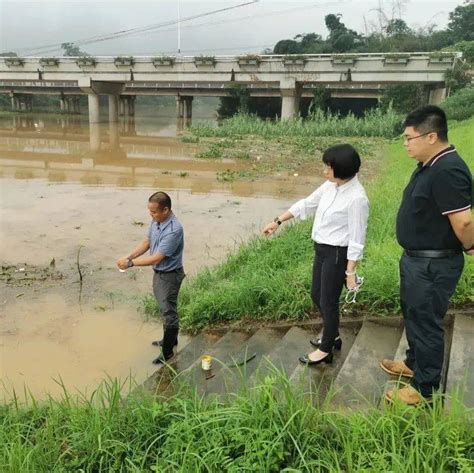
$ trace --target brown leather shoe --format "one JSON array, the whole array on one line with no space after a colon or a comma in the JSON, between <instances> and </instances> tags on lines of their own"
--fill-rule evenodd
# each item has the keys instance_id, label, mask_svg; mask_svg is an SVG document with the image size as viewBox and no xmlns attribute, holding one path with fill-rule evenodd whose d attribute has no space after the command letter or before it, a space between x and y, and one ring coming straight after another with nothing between
<instances>
[{"instance_id":1,"label":"brown leather shoe","mask_svg":"<svg viewBox=\"0 0 474 473\"><path fill-rule=\"evenodd\" d=\"M388 391L387 391L385 395L385 399L390 402L394 402L398 401L410 406L416 406L420 404L425 403L432 404L432 397L423 397L416 389L411 386L407 385L405 387Z\"/></svg>"},{"instance_id":2,"label":"brown leather shoe","mask_svg":"<svg viewBox=\"0 0 474 473\"><path fill-rule=\"evenodd\" d=\"M383 370L392 375L396 376L400 376L410 378L414 377L414 372L409 368L406 365L403 361L398 361L385 359L380 362L380 366Z\"/></svg>"}]
</instances>

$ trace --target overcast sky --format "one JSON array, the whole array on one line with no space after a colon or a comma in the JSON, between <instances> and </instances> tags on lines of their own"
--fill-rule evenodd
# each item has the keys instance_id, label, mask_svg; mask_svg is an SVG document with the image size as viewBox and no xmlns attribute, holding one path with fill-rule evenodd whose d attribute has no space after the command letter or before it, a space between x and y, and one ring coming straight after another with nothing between
<instances>
[{"instance_id":1,"label":"overcast sky","mask_svg":"<svg viewBox=\"0 0 474 473\"><path fill-rule=\"evenodd\" d=\"M266 47L272 47L280 39L292 38L297 34L315 32L325 37L327 33L324 23L324 16L330 13L340 13L346 26L359 32L364 32L378 24L378 10L381 6L387 17L398 16L397 4L402 4L402 18L412 27L417 28L435 25L439 29L444 28L448 21L448 14L463 1L400 0L396 2L388 0L360 1L356 0L318 1L261 0L253 4L187 21L181 22L181 51L183 55L211 54L215 55L238 54L261 51ZM178 3L182 19L220 9L232 7L252 0L223 1L179 0L170 1L156 0L117 1L113 0L38 0L34 1L14 0L0 0L0 52L15 51L22 55L34 54L33 47L52 45L125 30L176 21L178 17ZM177 26L172 24L143 33L81 46L83 50L94 55L154 55L162 53L174 54L177 50L178 39ZM57 50L48 52L49 56L62 54Z\"/></svg>"}]
</instances>

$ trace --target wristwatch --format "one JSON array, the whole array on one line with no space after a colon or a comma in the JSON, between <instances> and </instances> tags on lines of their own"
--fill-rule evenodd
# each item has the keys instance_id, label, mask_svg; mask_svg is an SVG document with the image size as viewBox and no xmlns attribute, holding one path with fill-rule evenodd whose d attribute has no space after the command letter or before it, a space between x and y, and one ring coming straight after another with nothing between
<instances>
[{"instance_id":1,"label":"wristwatch","mask_svg":"<svg viewBox=\"0 0 474 473\"><path fill-rule=\"evenodd\" d=\"M134 265L133 261L130 257L128 260L127 268L133 267Z\"/></svg>"},{"instance_id":2,"label":"wristwatch","mask_svg":"<svg viewBox=\"0 0 474 473\"><path fill-rule=\"evenodd\" d=\"M276 217L273 221L273 222L278 224L279 226L283 223L282 222L279 218L280 217Z\"/></svg>"}]
</instances>

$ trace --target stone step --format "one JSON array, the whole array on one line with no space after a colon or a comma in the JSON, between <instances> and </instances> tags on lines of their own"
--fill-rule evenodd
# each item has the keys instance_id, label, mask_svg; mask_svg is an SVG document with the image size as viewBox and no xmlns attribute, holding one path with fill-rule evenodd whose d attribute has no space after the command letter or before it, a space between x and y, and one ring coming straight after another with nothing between
<instances>
[{"instance_id":1,"label":"stone step","mask_svg":"<svg viewBox=\"0 0 474 473\"><path fill-rule=\"evenodd\" d=\"M388 391L393 390L397 386L399 382L405 383L409 383L409 378L400 377L392 376L386 372L385 377L385 381L384 390L381 401L382 403L385 395ZM404 328L399 342L398 347L393 359L399 361L405 360L406 351L408 348L408 343L406 337L406 331Z\"/></svg>"},{"instance_id":2,"label":"stone step","mask_svg":"<svg viewBox=\"0 0 474 473\"><path fill-rule=\"evenodd\" d=\"M219 374L207 382L207 393L236 393L244 386L248 384L249 379L260 364L264 355L268 355L281 341L288 329L289 328L260 328L252 337L246 341L241 349L234 358L235 362L240 366L225 366L220 370ZM256 353L255 357L242 365L239 364L248 358Z\"/></svg>"},{"instance_id":3,"label":"stone step","mask_svg":"<svg viewBox=\"0 0 474 473\"><path fill-rule=\"evenodd\" d=\"M383 358L393 358L399 344L402 331L401 324L388 321L373 322L365 320L347 357L334 382L334 394L332 401L337 405L352 408L366 407L372 405L376 405L382 396L386 379L386 374L378 365Z\"/></svg>"},{"instance_id":4,"label":"stone step","mask_svg":"<svg viewBox=\"0 0 474 473\"><path fill-rule=\"evenodd\" d=\"M265 376L275 372L276 369L282 372L289 378L300 363L298 359L300 355L307 353L311 346L309 340L315 337L315 333L312 329L307 329L294 326L289 330L274 349L268 355L264 357L259 367L250 378L250 382L253 383L263 380Z\"/></svg>"},{"instance_id":5,"label":"stone step","mask_svg":"<svg viewBox=\"0 0 474 473\"><path fill-rule=\"evenodd\" d=\"M154 373L143 383L142 387L149 391L156 392L167 387L172 379L176 374L185 370L196 361L196 359L211 348L225 333L225 331L215 330L200 333L189 341L184 347L181 342L178 346L178 351L177 355L167 366L159 365Z\"/></svg>"},{"instance_id":6,"label":"stone step","mask_svg":"<svg viewBox=\"0 0 474 473\"><path fill-rule=\"evenodd\" d=\"M213 380L219 373L226 364L230 364L241 351L244 344L251 336L253 332L247 331L230 330L224 335L208 350L202 350L197 356L192 364L182 373L183 379L192 386L196 388L197 392L201 395L207 394L209 382ZM210 355L212 358L212 365L211 370L205 372L202 368L201 361L202 355Z\"/></svg>"},{"instance_id":7,"label":"stone step","mask_svg":"<svg viewBox=\"0 0 474 473\"><path fill-rule=\"evenodd\" d=\"M469 408L474 408L474 316L457 314L454 319L451 349L449 361L449 366L447 371L446 392L449 395L453 395L457 389L465 405Z\"/></svg>"},{"instance_id":8,"label":"stone step","mask_svg":"<svg viewBox=\"0 0 474 473\"><path fill-rule=\"evenodd\" d=\"M452 326L447 322L444 327L444 337L445 341L444 348L444 361L441 376L441 382L440 389L443 393L446 382L447 366L448 368L451 347L452 333ZM401 361L405 360L406 355L406 351L408 348L408 343L406 337L406 329L404 329L396 352L393 360ZM385 384L384 393L395 388L399 382L404 383L408 383L410 382L409 378L400 377L387 375L388 379Z\"/></svg>"},{"instance_id":9,"label":"stone step","mask_svg":"<svg viewBox=\"0 0 474 473\"><path fill-rule=\"evenodd\" d=\"M353 327L340 327L340 335L343 343L341 351L333 350L334 356L332 364L324 364L313 366L307 366L300 364L292 374L291 381L298 384L315 405L321 406L333 382L340 370L356 338L358 332L360 328L357 325ZM309 351L315 349L310 346Z\"/></svg>"}]
</instances>

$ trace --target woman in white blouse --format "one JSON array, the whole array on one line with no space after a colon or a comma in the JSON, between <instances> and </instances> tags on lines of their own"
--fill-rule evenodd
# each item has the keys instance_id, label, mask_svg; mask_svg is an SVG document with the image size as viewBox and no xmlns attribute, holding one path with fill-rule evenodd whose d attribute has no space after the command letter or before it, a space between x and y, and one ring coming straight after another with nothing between
<instances>
[{"instance_id":1,"label":"woman in white blouse","mask_svg":"<svg viewBox=\"0 0 474 473\"><path fill-rule=\"evenodd\" d=\"M339 335L339 299L345 281L348 289L356 288L356 265L362 258L366 235L369 205L366 193L357 176L361 162L358 152L349 144L341 144L329 148L323 153L324 176L327 180L310 195L292 205L289 209L266 226L263 231L265 235L271 235L285 221L295 218L304 219L315 214L312 235L315 245L311 296L314 303L318 308L323 318L323 330L321 339L316 339L309 341L317 350L300 357L300 362L308 364L331 363L333 358L332 349L341 349L342 341Z\"/></svg>"}]
</instances>

